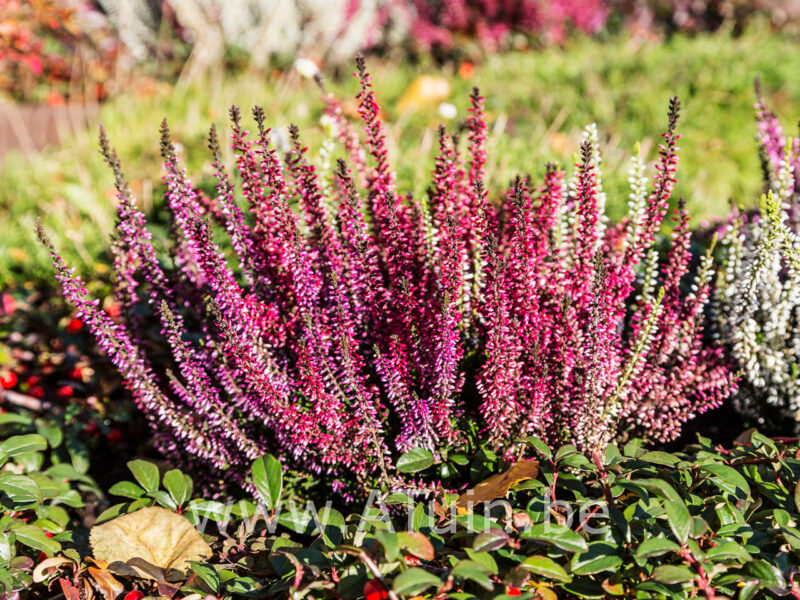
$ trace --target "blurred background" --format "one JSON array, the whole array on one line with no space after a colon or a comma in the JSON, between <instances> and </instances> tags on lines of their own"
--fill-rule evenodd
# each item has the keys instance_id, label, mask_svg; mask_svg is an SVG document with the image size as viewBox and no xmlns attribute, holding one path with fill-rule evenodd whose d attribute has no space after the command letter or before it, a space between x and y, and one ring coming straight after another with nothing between
<instances>
[{"instance_id":1,"label":"blurred background","mask_svg":"<svg viewBox=\"0 0 800 600\"><path fill-rule=\"evenodd\" d=\"M627 208L627 165L637 141L650 161L655 157L670 95L678 94L684 104L678 194L686 197L696 225L725 213L729 200L745 205L756 204L761 181L753 115L753 80L760 75L764 93L785 126L793 130L800 115L800 0L233 0L0 0L0 290L34 288L52 280L48 260L32 240L35 216L41 216L70 263L90 278L102 278L108 271L104 250L114 220L113 182L96 149L97 125L104 123L136 195L158 229L161 216L158 126L167 117L196 186L214 188L206 137L210 123L225 126L229 105L263 105L280 142L290 123L296 123L316 160L327 160L319 151L328 134L319 93L309 76L318 71L355 117L353 58L359 52L366 54L388 127L390 146L402 188L423 193L433 164L436 126L441 122L456 130L465 117L470 88L481 87L490 121L490 189L496 190L518 172L540 177L547 161L572 164L584 125L598 123L611 216L620 217Z\"/></svg>"}]
</instances>

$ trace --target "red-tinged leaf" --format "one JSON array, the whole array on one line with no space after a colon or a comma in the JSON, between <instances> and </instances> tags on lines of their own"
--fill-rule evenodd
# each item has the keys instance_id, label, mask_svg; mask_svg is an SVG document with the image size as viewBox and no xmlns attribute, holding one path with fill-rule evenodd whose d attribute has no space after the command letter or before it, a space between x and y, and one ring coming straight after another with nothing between
<instances>
[{"instance_id":1,"label":"red-tinged leaf","mask_svg":"<svg viewBox=\"0 0 800 600\"><path fill-rule=\"evenodd\" d=\"M64 578L59 578L59 583L66 600L81 600L80 592L68 579Z\"/></svg>"},{"instance_id":2,"label":"red-tinged leaf","mask_svg":"<svg viewBox=\"0 0 800 600\"><path fill-rule=\"evenodd\" d=\"M400 548L405 550L409 553L423 560L433 560L435 555L433 546L426 536L419 532L404 532L402 531L398 533L398 539Z\"/></svg>"},{"instance_id":3,"label":"red-tinged leaf","mask_svg":"<svg viewBox=\"0 0 800 600\"><path fill-rule=\"evenodd\" d=\"M172 598L179 591L179 587L169 584L165 582L158 582L158 591L160 595L168 598Z\"/></svg>"}]
</instances>

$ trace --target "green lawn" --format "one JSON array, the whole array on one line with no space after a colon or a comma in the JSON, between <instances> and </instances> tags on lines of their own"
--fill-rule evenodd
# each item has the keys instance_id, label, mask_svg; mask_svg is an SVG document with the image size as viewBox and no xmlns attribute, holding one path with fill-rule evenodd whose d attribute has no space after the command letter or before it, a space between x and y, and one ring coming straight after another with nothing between
<instances>
[{"instance_id":1,"label":"green lawn","mask_svg":"<svg viewBox=\"0 0 800 600\"><path fill-rule=\"evenodd\" d=\"M453 92L449 100L459 109L456 122L464 118L471 86L481 86L490 118L490 188L495 194L517 171L540 177L546 161L573 163L583 125L595 121L599 128L604 155L605 184L612 216L619 217L626 210L628 161L634 142L642 140L650 160L654 157L670 94L679 94L683 103L681 163L677 193L685 197L697 220L724 214L729 197L742 204L755 204L760 186L760 172L754 139L753 80L758 74L775 110L792 130L800 114L800 46L798 40L758 28L737 39L724 33L642 43L623 36L600 40L576 39L565 49L488 56L469 81L454 75L452 66L441 70L429 63L418 64L370 62L376 87L385 108L391 149L402 187L424 194L435 151L435 127L441 119L435 106L398 116L395 104L414 76L441 73L451 81ZM136 88L104 105L100 117L119 152L126 172L146 209L159 206L158 126L166 115L196 180L208 181L211 175L205 139L209 123L225 124L227 108L234 102L246 109L257 103L265 107L272 125L281 128L297 122L315 157L324 135L319 119L323 108L314 85L295 76L272 79L259 74L218 75L217 79L143 96ZM0 240L0 286L50 278L49 263L33 241L33 219L39 214L72 264L85 273L104 271L103 252L113 220L112 180L96 150L94 131L75 137L69 144L46 151L32 162L13 155L0 166L0 211L6 224ZM351 98L357 89L353 77L328 82L342 97Z\"/></svg>"}]
</instances>

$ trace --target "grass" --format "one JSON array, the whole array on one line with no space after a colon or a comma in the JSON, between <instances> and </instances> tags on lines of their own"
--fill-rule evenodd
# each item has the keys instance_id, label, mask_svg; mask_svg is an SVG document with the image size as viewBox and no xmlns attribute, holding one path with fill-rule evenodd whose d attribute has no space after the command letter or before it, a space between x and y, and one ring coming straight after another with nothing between
<instances>
[{"instance_id":1,"label":"grass","mask_svg":"<svg viewBox=\"0 0 800 600\"><path fill-rule=\"evenodd\" d=\"M390 144L402 188L424 194L436 147L435 128L441 119L434 104L411 113L398 114L397 102L414 78L422 74L443 74L453 86L449 101L457 106L458 116L451 127L464 118L471 86L479 85L485 97L490 120L490 188L496 192L517 172L529 173L539 180L547 160L567 165L573 162L583 126L592 121L598 124L604 156L605 183L612 217L623 215L627 200L627 167L634 142L641 141L653 160L670 95L679 94L683 103L681 164L677 194L686 197L696 223L724 214L730 197L742 205L755 205L761 184L754 134L753 79L759 76L774 108L787 126L800 116L793 107L800 101L800 55L797 39L757 27L736 38L726 33L643 42L621 35L599 40L576 39L565 50L552 48L536 53L513 53L486 57L469 80L426 62L393 64L373 60L369 65L387 117ZM159 214L158 126L166 115L192 175L199 181L208 181L211 175L205 139L210 122L225 124L227 109L233 102L248 110L254 103L265 106L272 126L284 130L292 121L300 126L303 137L315 157L325 133L319 122L322 106L314 85L295 76L219 73L212 79L176 89L166 85L135 87L103 106L100 117L117 149L133 187L146 209ZM0 287L51 279L49 261L33 242L32 227L39 214L70 262L85 274L107 272L104 251L113 223L113 194L111 178L96 151L95 132L87 131L60 147L47 150L31 161L13 155L0 166L0 212L6 223L0 242ZM355 79L346 76L328 84L342 98L352 98L356 91Z\"/></svg>"}]
</instances>

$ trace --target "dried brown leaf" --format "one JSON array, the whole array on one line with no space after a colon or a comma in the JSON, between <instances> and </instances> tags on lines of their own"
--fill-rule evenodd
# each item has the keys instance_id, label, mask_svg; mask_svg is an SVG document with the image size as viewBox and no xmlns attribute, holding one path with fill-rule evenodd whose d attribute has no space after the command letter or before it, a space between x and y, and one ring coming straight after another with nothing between
<instances>
[{"instance_id":1,"label":"dried brown leaf","mask_svg":"<svg viewBox=\"0 0 800 600\"><path fill-rule=\"evenodd\" d=\"M117 574L150 579L176 581L184 579L191 562L209 558L213 554L210 547L187 519L171 511L157 507L147 507L93 527L90 533L90 541L95 559L108 562L109 570Z\"/></svg>"},{"instance_id":2,"label":"dried brown leaf","mask_svg":"<svg viewBox=\"0 0 800 600\"><path fill-rule=\"evenodd\" d=\"M520 460L503 473L491 476L473 488L460 495L456 503L458 514L466 514L472 508L484 502L489 502L495 499L504 497L512 486L522 481L535 478L538 474L538 461L532 460Z\"/></svg>"}]
</instances>

